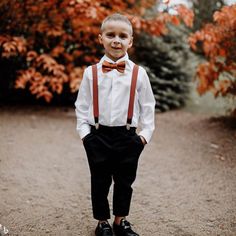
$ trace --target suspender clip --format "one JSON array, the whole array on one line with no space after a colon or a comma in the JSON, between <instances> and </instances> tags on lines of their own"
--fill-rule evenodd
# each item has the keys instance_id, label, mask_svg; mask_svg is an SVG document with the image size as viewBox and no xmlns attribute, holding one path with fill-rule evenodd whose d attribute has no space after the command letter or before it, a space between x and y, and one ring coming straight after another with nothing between
<instances>
[{"instance_id":1,"label":"suspender clip","mask_svg":"<svg viewBox=\"0 0 236 236\"><path fill-rule=\"evenodd\" d=\"M130 130L130 124L128 122L126 126L127 130Z\"/></svg>"},{"instance_id":2,"label":"suspender clip","mask_svg":"<svg viewBox=\"0 0 236 236\"><path fill-rule=\"evenodd\" d=\"M99 127L99 123L95 123L95 127L97 131Z\"/></svg>"}]
</instances>

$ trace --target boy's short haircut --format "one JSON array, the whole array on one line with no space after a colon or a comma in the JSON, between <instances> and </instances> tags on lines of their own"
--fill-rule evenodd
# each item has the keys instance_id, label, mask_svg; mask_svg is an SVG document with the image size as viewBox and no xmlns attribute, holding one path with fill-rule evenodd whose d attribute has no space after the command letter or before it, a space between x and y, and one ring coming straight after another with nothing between
<instances>
[{"instance_id":1,"label":"boy's short haircut","mask_svg":"<svg viewBox=\"0 0 236 236\"><path fill-rule=\"evenodd\" d=\"M125 16L121 14L117 13L110 15L105 18L102 23L101 28L101 32L105 31L104 30L105 24L109 21L121 21L126 23L130 26L131 36L133 33L133 28L131 23L129 19Z\"/></svg>"}]
</instances>

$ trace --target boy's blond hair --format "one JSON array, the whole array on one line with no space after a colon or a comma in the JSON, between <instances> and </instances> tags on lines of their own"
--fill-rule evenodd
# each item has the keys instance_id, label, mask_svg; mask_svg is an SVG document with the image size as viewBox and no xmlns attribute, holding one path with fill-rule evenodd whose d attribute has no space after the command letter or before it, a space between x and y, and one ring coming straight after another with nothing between
<instances>
[{"instance_id":1,"label":"boy's blond hair","mask_svg":"<svg viewBox=\"0 0 236 236\"><path fill-rule=\"evenodd\" d=\"M132 36L133 32L133 28L131 23L129 19L125 16L119 13L114 13L114 14L107 16L103 21L101 27L101 32L103 32L105 27L105 24L109 21L121 21L127 23L130 27L130 32Z\"/></svg>"}]
</instances>

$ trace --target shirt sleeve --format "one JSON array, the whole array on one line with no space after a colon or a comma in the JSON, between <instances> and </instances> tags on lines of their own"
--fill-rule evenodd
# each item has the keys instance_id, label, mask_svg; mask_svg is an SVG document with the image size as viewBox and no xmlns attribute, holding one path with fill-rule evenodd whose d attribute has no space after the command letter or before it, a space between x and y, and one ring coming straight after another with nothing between
<instances>
[{"instance_id":1,"label":"shirt sleeve","mask_svg":"<svg viewBox=\"0 0 236 236\"><path fill-rule=\"evenodd\" d=\"M140 130L139 135L143 136L148 144L149 141L150 142L153 132L155 128L155 100L151 86L148 75L147 74L145 70L141 67L139 68L143 70L141 74L141 85L139 93L139 97L140 113L139 122Z\"/></svg>"},{"instance_id":2,"label":"shirt sleeve","mask_svg":"<svg viewBox=\"0 0 236 236\"><path fill-rule=\"evenodd\" d=\"M79 134L81 139L85 137L86 135L90 133L91 129L89 124L88 122L88 118L89 108L91 100L91 93L89 83L88 73L88 69L89 68L85 69L78 93L78 95L75 104L75 110L77 121L76 129Z\"/></svg>"}]
</instances>

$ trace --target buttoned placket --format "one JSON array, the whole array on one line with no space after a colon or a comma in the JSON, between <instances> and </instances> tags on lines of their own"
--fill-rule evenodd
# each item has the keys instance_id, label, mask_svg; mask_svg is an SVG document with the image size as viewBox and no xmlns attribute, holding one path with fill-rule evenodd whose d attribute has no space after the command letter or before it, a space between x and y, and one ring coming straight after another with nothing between
<instances>
[{"instance_id":1,"label":"buttoned placket","mask_svg":"<svg viewBox=\"0 0 236 236\"><path fill-rule=\"evenodd\" d=\"M117 117L119 117L120 113L120 106L124 106L122 107L128 109L129 96L130 92L129 86L131 82L131 76L127 77L125 77L125 72L122 74L116 70L112 70L112 71L106 73L106 79L109 80L109 88L110 112L106 111L104 112L109 115L109 119L108 121L111 126L115 124L116 122ZM123 103L121 104L117 104L117 102L122 96ZM128 88L125 94L123 88L125 87ZM124 122L126 122L126 118L125 116Z\"/></svg>"},{"instance_id":2,"label":"buttoned placket","mask_svg":"<svg viewBox=\"0 0 236 236\"><path fill-rule=\"evenodd\" d=\"M115 70L112 70L110 75L111 77L111 82L112 80L111 87L111 93L112 91L111 98L111 103L110 124L112 124L113 120L112 121L112 117L115 117L114 100L116 96L116 82L117 82L116 80L118 76L118 74L119 72Z\"/></svg>"}]
</instances>

